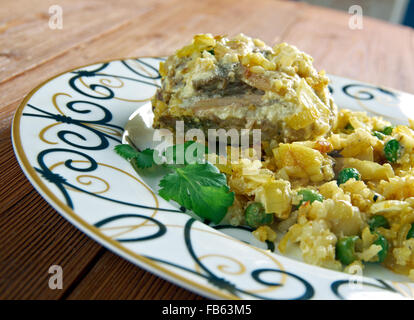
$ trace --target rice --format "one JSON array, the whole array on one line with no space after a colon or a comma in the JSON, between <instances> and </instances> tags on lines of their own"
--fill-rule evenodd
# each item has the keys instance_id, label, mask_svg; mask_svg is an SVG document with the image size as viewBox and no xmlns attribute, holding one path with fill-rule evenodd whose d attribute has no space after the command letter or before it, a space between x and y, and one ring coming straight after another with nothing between
<instances>
[{"instance_id":1,"label":"rice","mask_svg":"<svg viewBox=\"0 0 414 320\"><path fill-rule=\"evenodd\" d=\"M387 255L382 264L393 271L407 275L414 281L414 238L407 237L414 221L414 121L410 120L409 126L400 125L392 128L387 134L381 133L386 127L391 127L391 123L378 117L369 117L366 113L341 110L338 115L337 124L330 136L309 141L275 144L272 149L269 145L263 146L262 161L244 158L230 160L224 165L217 165L227 176L230 189L235 192L237 201L230 209L228 216L233 224L243 224L245 207L252 202L260 202L268 213L274 213L275 221L270 227L282 235L278 248L283 253L289 252L290 244L296 244L300 247L304 261L316 265L346 272L354 272L353 266L363 267L365 262L378 262L382 247L378 243L380 235L385 238L389 246ZM341 262L335 249L339 239L352 236L357 238L355 246L355 259L348 265ZM304 202L298 191L308 189L323 195L323 201ZM358 178L351 178L340 185L337 180L340 171L346 168L353 168L359 172ZM269 226L262 226L253 233L261 241L274 239L276 234L271 234ZM393 163L386 152L390 140L397 140L400 147L397 159ZM387 220L388 225L370 229L370 219L375 216L381 216Z\"/></svg>"}]
</instances>

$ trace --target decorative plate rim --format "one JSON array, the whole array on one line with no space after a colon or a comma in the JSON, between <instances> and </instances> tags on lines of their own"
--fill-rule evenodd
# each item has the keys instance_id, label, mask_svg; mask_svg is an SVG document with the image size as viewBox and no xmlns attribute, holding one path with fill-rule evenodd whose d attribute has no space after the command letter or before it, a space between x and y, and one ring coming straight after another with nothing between
<instances>
[{"instance_id":1,"label":"decorative plate rim","mask_svg":"<svg viewBox=\"0 0 414 320\"><path fill-rule=\"evenodd\" d=\"M117 241L107 236L96 227L86 221L72 209L55 195L45 184L30 163L23 149L20 133L20 124L23 111L29 101L36 92L48 83L61 76L76 70L95 65L102 64L131 59L153 58L158 60L158 56L141 56L139 57L132 57L109 59L86 64L69 69L55 75L43 81L35 87L24 97L14 113L11 129L12 145L17 160L23 172L34 188L47 202L51 206L64 218L68 220L70 223L99 244L120 256L133 264L137 265L145 270L179 286L194 292L208 298L237 299L242 299L232 293L227 294L222 290L215 289L204 285L189 279L159 264L154 261L123 246ZM329 74L333 76L352 81L356 81L367 84L372 84L366 82L341 76ZM379 88L383 88L402 93L406 92L384 86L373 84ZM296 263L310 265L303 262L295 261ZM340 274L343 272L336 272Z\"/></svg>"},{"instance_id":2,"label":"decorative plate rim","mask_svg":"<svg viewBox=\"0 0 414 320\"><path fill-rule=\"evenodd\" d=\"M69 69L47 79L42 82L31 90L23 99L16 110L13 117L11 129L13 149L19 164L23 170L22 171L33 186L38 186L40 190L34 188L60 215L69 220L72 225L79 229L86 235L91 238L99 244L116 253L130 262L134 264L138 261L143 269L177 285L183 287L185 283L187 289L205 296L207 292L211 298L219 297L225 299L237 299L237 297L232 295L228 295L221 291L213 289L190 280L159 265L147 258L121 246L118 242L98 231L98 228L91 225L82 219L70 208L48 190L48 188L35 172L24 152L21 142L19 128L20 130L20 122L23 110L32 96L41 88L45 85L58 77L75 70L94 65L104 63L109 63L115 61L120 61L128 59L159 58L155 56L141 56L139 57L123 58L111 59L87 64ZM64 216L59 210L62 210L65 214ZM131 257L137 259L137 261L131 259ZM104 239L107 243L99 240Z\"/></svg>"}]
</instances>

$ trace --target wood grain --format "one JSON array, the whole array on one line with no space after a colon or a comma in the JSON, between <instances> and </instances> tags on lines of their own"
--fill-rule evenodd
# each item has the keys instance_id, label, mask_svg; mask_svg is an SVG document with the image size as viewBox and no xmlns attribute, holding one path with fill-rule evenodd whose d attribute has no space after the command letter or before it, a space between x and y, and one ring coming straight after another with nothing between
<instances>
[{"instance_id":1,"label":"wood grain","mask_svg":"<svg viewBox=\"0 0 414 320\"><path fill-rule=\"evenodd\" d=\"M0 83L15 76L21 72L29 70L62 54L80 43L84 43L123 27L134 20L138 20L140 15L154 9L157 1L147 1L143 3L132 2L128 6L125 1L122 6L122 1L84 1L80 0L59 2L50 0L44 1L39 5L33 5L38 2L29 2L29 10L26 6L28 1L15 1L23 3L13 10L19 17L8 19L4 10L0 14L4 21L0 39L1 56L0 65ZM52 5L61 5L64 19L62 29L50 29L48 8Z\"/></svg>"},{"instance_id":2,"label":"wood grain","mask_svg":"<svg viewBox=\"0 0 414 320\"><path fill-rule=\"evenodd\" d=\"M107 251L83 280L66 298L73 300L78 299L124 299L122 300L139 299L201 299L200 296L178 287L149 273L112 253Z\"/></svg>"},{"instance_id":3,"label":"wood grain","mask_svg":"<svg viewBox=\"0 0 414 320\"><path fill-rule=\"evenodd\" d=\"M298 2L267 0L153 0L139 1L117 0L98 1L66 0L9 0L0 7L0 110L0 164L2 176L0 183L0 299L196 299L200 297L148 273L104 249L65 221L36 192L23 174L16 161L11 147L10 128L13 114L23 98L31 89L47 79L66 70L100 61L126 57L167 55L188 42L195 33L207 32L232 35L242 32L248 35L261 38L270 44L283 41L294 44L314 57L316 66L330 73L414 92L414 30L364 17L364 29L351 31L348 27L349 14L311 6ZM48 289L48 269L53 264L62 265L64 272L64 290ZM54 3L63 8L63 30L51 30L48 26L48 7Z\"/></svg>"},{"instance_id":4,"label":"wood grain","mask_svg":"<svg viewBox=\"0 0 414 320\"><path fill-rule=\"evenodd\" d=\"M272 20L269 14L274 4L272 0L264 0L264 5L258 8L257 12L252 19L244 19L244 23L240 23L241 10L236 10L234 14L229 16L225 13L239 5L247 6L252 0L225 0L219 8L212 5L215 1L190 1L176 0L164 2L162 11L158 5L155 10L150 10L139 18L127 24L120 28L86 41L81 39L77 45L62 55L51 57L49 62L39 64L28 72L23 67L17 76L0 84L0 92L8 92L7 96L0 96L0 106L4 106L0 112L0 130L7 127L14 111L17 104L31 88L41 82L63 71L90 63L111 59L141 56L162 56L170 54L176 49L188 42L195 33L208 32L219 34L227 33L234 34L241 32L255 36L261 35L266 41L275 42L274 33L269 31L269 26L258 17L262 16ZM273 22L272 26L281 32L294 21L296 9L290 6L286 8L286 14ZM186 23L177 24L177 20L171 17L181 17ZM55 38L61 37L56 34ZM256 33L251 31L256 29Z\"/></svg>"},{"instance_id":5,"label":"wood grain","mask_svg":"<svg viewBox=\"0 0 414 320\"><path fill-rule=\"evenodd\" d=\"M404 91L414 93L414 78L412 73L406 70L414 70L414 34L413 29L390 24L369 18L364 19L362 30L352 30L348 28L348 22L349 16L340 12L309 6L302 13L298 19L285 34L283 40L296 45L313 57L317 68L325 69L329 73L351 78L379 85L391 87Z\"/></svg>"},{"instance_id":6,"label":"wood grain","mask_svg":"<svg viewBox=\"0 0 414 320\"><path fill-rule=\"evenodd\" d=\"M1 155L2 179L0 202L0 298L15 299L58 299L64 294L64 290L52 290L48 288L49 267L54 264L62 266L64 273L64 286L69 286L81 277L84 271L104 249L75 228L70 226L66 220L61 217L35 191L20 169L11 149L11 142L3 139L0 146Z\"/></svg>"}]
</instances>

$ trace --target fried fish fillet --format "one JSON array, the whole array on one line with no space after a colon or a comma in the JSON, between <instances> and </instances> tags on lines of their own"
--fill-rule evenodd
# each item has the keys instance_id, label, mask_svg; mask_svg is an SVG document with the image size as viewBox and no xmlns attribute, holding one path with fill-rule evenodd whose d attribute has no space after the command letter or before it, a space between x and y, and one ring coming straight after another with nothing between
<instances>
[{"instance_id":1,"label":"fried fish fillet","mask_svg":"<svg viewBox=\"0 0 414 320\"><path fill-rule=\"evenodd\" d=\"M261 141L286 142L314 139L326 135L335 125L337 110L328 88L328 79L323 71L318 73L313 66L311 57L292 46L285 43L278 44L272 48L266 45L260 40L251 38L241 34L231 39L221 36L214 37L210 34L195 35L191 44L182 48L160 65L160 72L162 85L151 101L154 114L154 128L167 128L173 130L178 119L184 121L185 129L200 128L207 134L207 129L261 129Z\"/></svg>"}]
</instances>

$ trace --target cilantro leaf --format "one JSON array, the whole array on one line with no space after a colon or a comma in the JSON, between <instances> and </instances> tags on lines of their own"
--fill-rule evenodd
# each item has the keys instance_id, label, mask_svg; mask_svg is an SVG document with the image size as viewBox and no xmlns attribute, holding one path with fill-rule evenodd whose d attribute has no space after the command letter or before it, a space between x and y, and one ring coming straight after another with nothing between
<instances>
[{"instance_id":1,"label":"cilantro leaf","mask_svg":"<svg viewBox=\"0 0 414 320\"><path fill-rule=\"evenodd\" d=\"M209 163L202 164L189 164L183 167L176 167L172 173L166 175L160 182L160 186L159 195L168 201L172 200L192 211L202 218L210 220L218 224L225 216L228 207L232 205L234 201L234 193L229 191L227 184L225 175L220 173L216 167Z\"/></svg>"},{"instance_id":2,"label":"cilantro leaf","mask_svg":"<svg viewBox=\"0 0 414 320\"><path fill-rule=\"evenodd\" d=\"M155 164L154 159L154 154L155 150L149 149L149 148L142 151L138 151L130 145L126 144L121 144L114 147L115 152L121 156L125 159L131 161L135 167L143 169L151 167Z\"/></svg>"},{"instance_id":3,"label":"cilantro leaf","mask_svg":"<svg viewBox=\"0 0 414 320\"><path fill-rule=\"evenodd\" d=\"M197 143L193 141L188 141L183 144L170 147L166 149L166 157L172 159L173 165L165 165L173 171L163 177L159 185L160 186L159 195L168 201L172 200L184 207L192 211L202 218L218 223L223 219L228 209L234 202L234 193L230 191L227 185L226 176L219 171L216 167L209 163L205 162L204 154L209 151L206 146ZM138 151L129 145L123 144L115 147L115 151L124 158L130 161L135 170L152 167L155 163L154 156L158 155L157 150L149 149ZM181 157L182 165L177 165Z\"/></svg>"},{"instance_id":4,"label":"cilantro leaf","mask_svg":"<svg viewBox=\"0 0 414 320\"><path fill-rule=\"evenodd\" d=\"M170 163L179 164L185 164L200 163L205 161L204 155L208 152L208 147L194 141L187 141L183 143L185 144L180 144L171 146L166 149L165 154L167 159L167 163L172 164Z\"/></svg>"},{"instance_id":5,"label":"cilantro leaf","mask_svg":"<svg viewBox=\"0 0 414 320\"><path fill-rule=\"evenodd\" d=\"M122 157L127 160L130 160L137 156L139 152L136 150L131 146L127 144L119 144L121 145L116 145L114 149L116 153Z\"/></svg>"},{"instance_id":6,"label":"cilantro leaf","mask_svg":"<svg viewBox=\"0 0 414 320\"><path fill-rule=\"evenodd\" d=\"M149 149L146 149L141 152L139 152L133 160L138 168L145 169L143 168L148 168L153 166L155 162L154 161L154 154L155 150L151 149L147 148Z\"/></svg>"}]
</instances>

